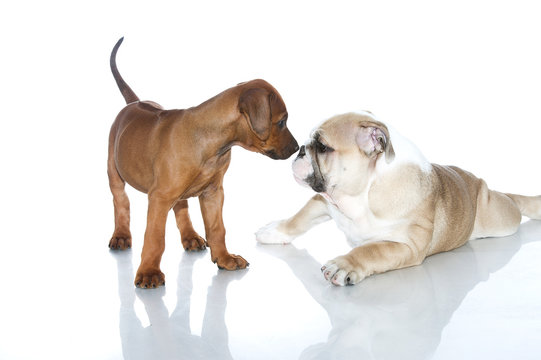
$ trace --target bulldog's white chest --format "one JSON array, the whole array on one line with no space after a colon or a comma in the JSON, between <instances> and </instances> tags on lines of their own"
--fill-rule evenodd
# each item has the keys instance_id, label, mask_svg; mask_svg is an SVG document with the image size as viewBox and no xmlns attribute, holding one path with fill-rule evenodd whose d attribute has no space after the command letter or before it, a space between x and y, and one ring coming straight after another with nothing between
<instances>
[{"instance_id":1,"label":"bulldog's white chest","mask_svg":"<svg viewBox=\"0 0 541 360\"><path fill-rule=\"evenodd\" d=\"M384 219L377 218L368 207L368 203L362 199L355 198L343 201L336 205L329 202L328 205L329 213L334 220L340 230L344 232L351 246L355 247L365 243L384 240L390 240L393 236L396 230L396 224Z\"/></svg>"}]
</instances>

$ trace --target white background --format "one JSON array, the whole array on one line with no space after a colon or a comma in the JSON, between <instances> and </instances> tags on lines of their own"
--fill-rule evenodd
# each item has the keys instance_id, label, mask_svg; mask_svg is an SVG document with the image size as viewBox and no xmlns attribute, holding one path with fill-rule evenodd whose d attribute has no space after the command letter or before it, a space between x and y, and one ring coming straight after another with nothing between
<instances>
[{"instance_id":1,"label":"white background","mask_svg":"<svg viewBox=\"0 0 541 360\"><path fill-rule=\"evenodd\" d=\"M51 1L3 2L0 8L1 189L0 267L4 279L0 313L6 322L0 328L0 355L30 354L28 336L36 340L39 347L57 351L64 340L37 340L48 328L65 327L61 334L70 334L70 324L55 324L53 313L60 311L78 316L109 306L93 295L92 306L62 302L44 303L44 298L60 299L69 293L115 289L117 278L115 266L110 278L101 276L102 257L113 229L113 211L106 173L108 129L124 103L109 70L109 54L117 39L125 37L116 61L123 77L141 99L154 100L166 108L191 107L240 82L256 78L268 80L281 94L289 110L289 129L302 144L312 128L327 117L338 113L365 108L412 140L431 162L458 165L481 177L494 189L531 195L541 194L540 135L541 113L541 11L535 1L195 1ZM235 147L230 169L226 175L224 215L231 249L237 253L254 241L253 232L269 221L293 214L312 194L295 183L290 172L290 161L274 161ZM146 211L146 196L130 189L135 258L142 242ZM174 221L169 220L166 256L179 250ZM195 226L201 226L197 203L191 201ZM40 323L22 325L26 314ZM76 341L66 336L66 346Z\"/></svg>"}]
</instances>

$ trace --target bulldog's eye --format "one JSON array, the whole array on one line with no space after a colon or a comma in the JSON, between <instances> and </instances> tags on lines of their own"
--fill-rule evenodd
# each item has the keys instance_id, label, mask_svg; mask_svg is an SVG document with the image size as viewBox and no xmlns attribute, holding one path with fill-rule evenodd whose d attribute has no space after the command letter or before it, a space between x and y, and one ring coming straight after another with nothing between
<instances>
[{"instance_id":1,"label":"bulldog's eye","mask_svg":"<svg viewBox=\"0 0 541 360\"><path fill-rule=\"evenodd\" d=\"M331 148L318 141L317 143L316 141L316 151L319 153L325 153L334 151L335 150Z\"/></svg>"}]
</instances>

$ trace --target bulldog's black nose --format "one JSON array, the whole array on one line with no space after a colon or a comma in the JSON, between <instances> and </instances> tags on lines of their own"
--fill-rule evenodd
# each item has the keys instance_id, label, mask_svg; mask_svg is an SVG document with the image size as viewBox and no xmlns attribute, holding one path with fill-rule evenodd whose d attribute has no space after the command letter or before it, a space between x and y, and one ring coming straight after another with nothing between
<instances>
[{"instance_id":1,"label":"bulldog's black nose","mask_svg":"<svg viewBox=\"0 0 541 360\"><path fill-rule=\"evenodd\" d=\"M297 157L301 158L305 156L306 155L305 151L305 147L304 145L300 147L300 150Z\"/></svg>"}]
</instances>

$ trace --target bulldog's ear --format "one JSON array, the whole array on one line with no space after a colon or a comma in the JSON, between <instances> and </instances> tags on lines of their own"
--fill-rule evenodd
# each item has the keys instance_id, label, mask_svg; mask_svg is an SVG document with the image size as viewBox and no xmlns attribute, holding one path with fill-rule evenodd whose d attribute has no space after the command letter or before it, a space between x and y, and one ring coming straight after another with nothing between
<instances>
[{"instance_id":1,"label":"bulldog's ear","mask_svg":"<svg viewBox=\"0 0 541 360\"><path fill-rule=\"evenodd\" d=\"M379 154L385 152L386 163L390 163L394 158L395 154L389 136L387 129L380 128L375 126L361 126L356 135L356 142L362 152L363 151L368 157L375 157Z\"/></svg>"},{"instance_id":2,"label":"bulldog's ear","mask_svg":"<svg viewBox=\"0 0 541 360\"><path fill-rule=\"evenodd\" d=\"M269 93L267 90L260 88L252 88L244 91L239 98L239 102L238 105L240 113L244 115L246 118L250 127L260 140L266 140L270 137L271 123L271 113L269 101Z\"/></svg>"}]
</instances>

